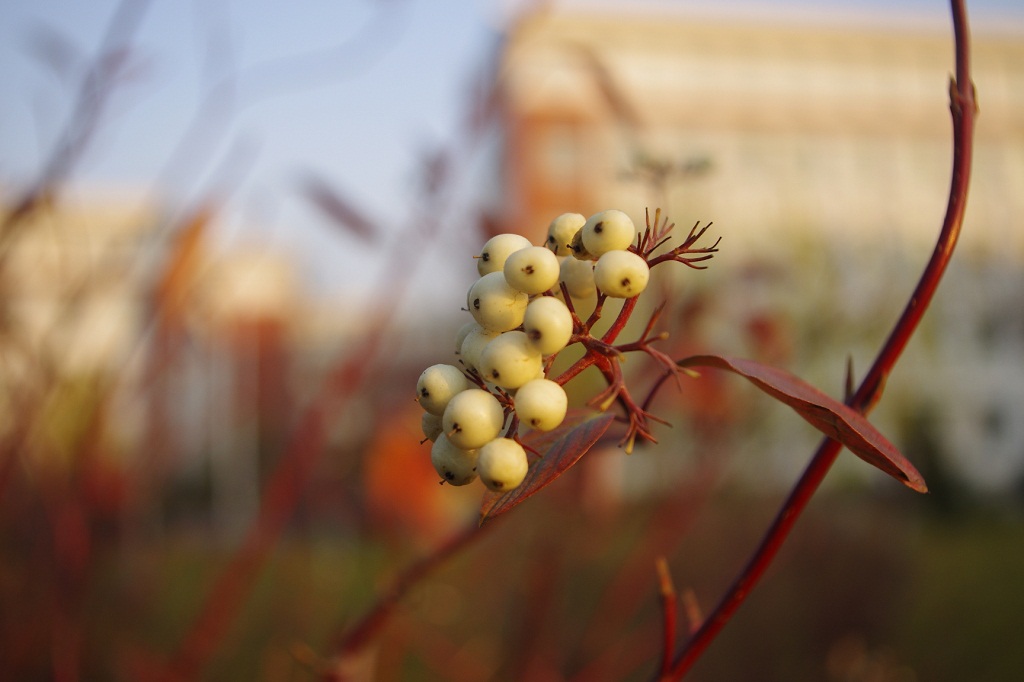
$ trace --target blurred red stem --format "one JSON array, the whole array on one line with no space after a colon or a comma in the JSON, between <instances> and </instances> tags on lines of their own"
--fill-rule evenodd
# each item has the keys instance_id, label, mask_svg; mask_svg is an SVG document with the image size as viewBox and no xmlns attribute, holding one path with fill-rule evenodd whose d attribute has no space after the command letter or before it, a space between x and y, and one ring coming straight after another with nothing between
<instances>
[{"instance_id":1,"label":"blurred red stem","mask_svg":"<svg viewBox=\"0 0 1024 682\"><path fill-rule=\"evenodd\" d=\"M342 663L346 655L359 651L372 642L386 623L400 600L408 591L449 558L464 549L482 536L486 530L492 527L493 523L481 525L474 523L419 560L409 566L394 580L389 589L376 600L371 610L339 637L332 649L337 652L337 660ZM341 682L346 679L342 671L335 669L327 672L323 677L324 682Z\"/></svg>"},{"instance_id":2,"label":"blurred red stem","mask_svg":"<svg viewBox=\"0 0 1024 682\"><path fill-rule=\"evenodd\" d=\"M39 176L13 204L13 209L8 212L0 223L0 251L4 250L13 230L40 206L72 172L86 150L99 126L105 107L116 87L120 59L119 50L124 49L144 18L151 0L123 0L116 7L106 27L96 55L89 65L76 93L66 124L59 134L55 147L44 161Z\"/></svg>"},{"instance_id":3,"label":"blurred red stem","mask_svg":"<svg viewBox=\"0 0 1024 682\"><path fill-rule=\"evenodd\" d=\"M691 635L698 630L703 620L700 607L695 592L689 588L682 593L682 607L687 618L688 631Z\"/></svg>"},{"instance_id":4,"label":"blurred red stem","mask_svg":"<svg viewBox=\"0 0 1024 682\"><path fill-rule=\"evenodd\" d=\"M358 396L358 389L376 367L385 348L385 337L399 311L400 306L386 306L358 347L351 349L344 360L336 366L300 419L293 436L271 476L264 493L259 514L242 545L216 580L198 614L168 665L170 679L194 679L204 670L221 644L229 626L237 616L271 550L281 535L326 445L328 416L341 413L343 405ZM382 282L390 280L389 286L382 284L378 290L389 291L388 300L400 300L411 286L418 268L410 267L382 273ZM407 233L410 240L421 239L428 244L442 227L438 219L411 222Z\"/></svg>"},{"instance_id":5,"label":"blurred red stem","mask_svg":"<svg viewBox=\"0 0 1024 682\"><path fill-rule=\"evenodd\" d=\"M170 679L189 680L198 678L221 644L224 635L247 597L267 555L283 529L324 444L326 434L323 406L313 406L304 416L297 430L298 435L282 458L281 463L268 485L260 515L244 542L215 581L200 612L172 660L170 667Z\"/></svg>"},{"instance_id":6,"label":"blurred red stem","mask_svg":"<svg viewBox=\"0 0 1024 682\"><path fill-rule=\"evenodd\" d=\"M661 674L665 675L671 668L672 658L675 647L676 633L676 625L678 609L676 593L667 562L664 557L659 557L656 564L659 580L659 587L663 620L663 640L661 670Z\"/></svg>"},{"instance_id":7,"label":"blurred red stem","mask_svg":"<svg viewBox=\"0 0 1024 682\"><path fill-rule=\"evenodd\" d=\"M194 679L203 671L221 644L229 626L237 616L271 550L282 533L327 442L327 415L339 413L341 405L357 396L357 390L376 367L385 349L385 336L402 310L400 305L383 306L360 346L351 350L322 385L319 392L301 417L294 436L272 474L262 500L260 513L242 546L218 577L167 668L171 679ZM391 592L380 599L372 611L341 641L350 647L376 634L390 614L397 599L432 568L462 546L455 541L452 547L441 547L436 557L428 557L407 570ZM440 185L428 189L428 205L417 219L410 221L400 239L414 251L426 249L436 240L444 225L441 217L450 198ZM386 300L401 301L413 284L418 267L395 267L389 263L380 274L380 285L374 290L387 292ZM466 152L473 151L479 144L483 130L476 130L467 143Z\"/></svg>"},{"instance_id":8,"label":"blurred red stem","mask_svg":"<svg viewBox=\"0 0 1024 682\"><path fill-rule=\"evenodd\" d=\"M951 0L956 60L956 78L950 82L950 104L953 126L953 166L948 203L941 231L932 255L904 310L859 388L847 401L850 407L866 413L879 399L884 382L908 342L930 302L950 260L961 229L966 203L971 167L973 133L976 110L974 88L970 76L969 51L969 32L966 11L962 0ZM839 442L829 439L822 443L766 533L760 545L714 610L682 648L668 672L661 675L661 680L677 680L682 678L728 621L767 569L801 513L833 464L841 448Z\"/></svg>"}]
</instances>

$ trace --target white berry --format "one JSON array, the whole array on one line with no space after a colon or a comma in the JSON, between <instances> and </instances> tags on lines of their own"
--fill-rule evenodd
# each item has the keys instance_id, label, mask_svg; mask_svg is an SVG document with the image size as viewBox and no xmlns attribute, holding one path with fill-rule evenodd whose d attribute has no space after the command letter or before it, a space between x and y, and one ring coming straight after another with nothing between
<instances>
[{"instance_id":1,"label":"white berry","mask_svg":"<svg viewBox=\"0 0 1024 682\"><path fill-rule=\"evenodd\" d=\"M468 334L475 329L480 329L480 325L473 320L462 325L456 335L455 344L455 350L456 354L459 354L463 343Z\"/></svg>"},{"instance_id":2,"label":"white berry","mask_svg":"<svg viewBox=\"0 0 1024 682\"><path fill-rule=\"evenodd\" d=\"M442 419L440 415L433 414L429 412L423 412L421 419L421 426L424 436L431 441L436 441L438 437L443 431Z\"/></svg>"},{"instance_id":3,"label":"white berry","mask_svg":"<svg viewBox=\"0 0 1024 682\"><path fill-rule=\"evenodd\" d=\"M552 296L543 296L535 299L528 304L524 317L523 330L533 347L543 356L550 356L560 351L569 343L573 330L572 316L564 302Z\"/></svg>"},{"instance_id":4,"label":"white berry","mask_svg":"<svg viewBox=\"0 0 1024 682\"><path fill-rule=\"evenodd\" d=\"M470 383L459 368L449 364L436 364L424 370L417 381L417 400L422 408L431 414L442 415L449 401L454 395L468 388Z\"/></svg>"},{"instance_id":5,"label":"white berry","mask_svg":"<svg viewBox=\"0 0 1024 682\"><path fill-rule=\"evenodd\" d=\"M547 239L544 245L558 256L566 256L571 255L570 248L573 238L585 224L586 218L580 213L564 213L555 218L549 225Z\"/></svg>"},{"instance_id":6,"label":"white berry","mask_svg":"<svg viewBox=\"0 0 1024 682\"><path fill-rule=\"evenodd\" d=\"M649 267L642 257L632 252L626 251L609 251L599 258L594 269L594 277L597 288L610 297L617 298L629 298L639 295L647 286L649 279Z\"/></svg>"},{"instance_id":7,"label":"white berry","mask_svg":"<svg viewBox=\"0 0 1024 682\"><path fill-rule=\"evenodd\" d=\"M466 450L456 446L443 433L438 436L431 449L431 462L439 476L446 482L455 486L461 486L472 482L477 477L478 455L478 450Z\"/></svg>"},{"instance_id":8,"label":"white berry","mask_svg":"<svg viewBox=\"0 0 1024 682\"><path fill-rule=\"evenodd\" d=\"M563 421L566 415L568 404L567 396L563 387L556 382L548 379L541 378L532 380L520 387L516 393L514 401L515 411L521 422L532 428L542 431L549 431L559 426Z\"/></svg>"},{"instance_id":9,"label":"white berry","mask_svg":"<svg viewBox=\"0 0 1024 682\"><path fill-rule=\"evenodd\" d=\"M489 273L501 271L508 256L515 251L531 246L531 242L521 235L510 233L505 233L494 236L485 243L477 260L478 273L482 276Z\"/></svg>"},{"instance_id":10,"label":"white berry","mask_svg":"<svg viewBox=\"0 0 1024 682\"><path fill-rule=\"evenodd\" d=\"M476 449L498 436L504 424L505 417L503 409L496 397L484 389L471 388L456 395L450 400L445 410L442 421L444 434L456 447L466 450Z\"/></svg>"},{"instance_id":11,"label":"white berry","mask_svg":"<svg viewBox=\"0 0 1024 682\"><path fill-rule=\"evenodd\" d=\"M487 488L493 491L500 492L514 489L520 485L528 472L529 464L525 450L520 444L510 438L497 438L484 445L479 451L477 462L477 472Z\"/></svg>"},{"instance_id":12,"label":"white berry","mask_svg":"<svg viewBox=\"0 0 1024 682\"><path fill-rule=\"evenodd\" d=\"M501 270L483 275L470 289L467 296L467 307L478 324L489 330L499 332L510 330L521 325L526 306L529 300L528 295L509 286L502 271Z\"/></svg>"},{"instance_id":13,"label":"white berry","mask_svg":"<svg viewBox=\"0 0 1024 682\"><path fill-rule=\"evenodd\" d=\"M559 264L557 256L545 247L531 246L510 254L506 260L503 269L504 276L508 285L517 290L532 295L540 294L549 290L558 283L559 273Z\"/></svg>"},{"instance_id":14,"label":"white berry","mask_svg":"<svg viewBox=\"0 0 1024 682\"><path fill-rule=\"evenodd\" d=\"M614 209L609 209L598 213L588 218L581 231L583 246L595 259L610 251L627 249L635 240L637 232L633 222L625 212Z\"/></svg>"},{"instance_id":15,"label":"white berry","mask_svg":"<svg viewBox=\"0 0 1024 682\"><path fill-rule=\"evenodd\" d=\"M488 343L501 333L487 330L473 322L473 328L469 330L461 342L459 354L462 362L466 368L472 371L478 371L480 359L480 355Z\"/></svg>"},{"instance_id":16,"label":"white berry","mask_svg":"<svg viewBox=\"0 0 1024 682\"><path fill-rule=\"evenodd\" d=\"M568 257L561 262L559 280L565 284L570 296L574 299L584 299L596 295L596 289L594 277L594 264L589 261Z\"/></svg>"},{"instance_id":17,"label":"white berry","mask_svg":"<svg viewBox=\"0 0 1024 682\"><path fill-rule=\"evenodd\" d=\"M521 331L510 331L502 334L491 341L483 350L480 357L479 370L481 377L505 389L515 389L536 377L542 366L542 355L532 346L526 334Z\"/></svg>"}]
</instances>

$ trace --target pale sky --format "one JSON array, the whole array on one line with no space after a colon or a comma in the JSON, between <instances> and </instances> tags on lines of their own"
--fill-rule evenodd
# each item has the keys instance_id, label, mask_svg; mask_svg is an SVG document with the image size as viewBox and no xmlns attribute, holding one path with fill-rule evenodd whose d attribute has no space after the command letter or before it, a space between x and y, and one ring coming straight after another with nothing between
<instances>
[{"instance_id":1,"label":"pale sky","mask_svg":"<svg viewBox=\"0 0 1024 682\"><path fill-rule=\"evenodd\" d=\"M217 184L232 190L225 212L226 238L249 238L248 232L296 250L310 278L332 288L336 271L365 256L360 245L335 233L297 194L297 178L310 171L337 185L388 226L397 226L408 213L421 153L456 139L472 80L487 72L503 23L522 2L471 0L308 0L297 2L278 0L152 0L134 35L132 77L111 101L95 138L72 176L75 183L187 200ZM118 3L113 0L0 0L0 187L18 187L35 177L68 119L71 96ZM868 1L804 0L784 2L721 0L704 5L744 16L813 16L832 13L870 17L878 21L948 22L948 5L937 0ZM975 27L1004 23L1024 25L1024 3L1019 0L979 0L969 3ZM649 1L638 4L689 10L702 3ZM576 0L571 5L614 6L622 3Z\"/></svg>"}]
</instances>

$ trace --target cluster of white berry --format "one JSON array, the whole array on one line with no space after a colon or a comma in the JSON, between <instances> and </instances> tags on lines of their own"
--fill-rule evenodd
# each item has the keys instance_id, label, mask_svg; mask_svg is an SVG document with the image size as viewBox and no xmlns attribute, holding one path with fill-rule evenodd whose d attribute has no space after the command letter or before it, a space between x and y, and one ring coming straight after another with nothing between
<instances>
[{"instance_id":1,"label":"cluster of white berry","mask_svg":"<svg viewBox=\"0 0 1024 682\"><path fill-rule=\"evenodd\" d=\"M547 360L569 345L580 331L579 322L564 297L581 300L601 294L609 298L629 298L639 295L648 284L649 266L643 257L628 249L637 242L637 230L629 217L619 210L606 210L587 218L574 212L561 215L551 222L545 246L536 246L521 235L507 233L494 236L484 245L476 261L480 277L467 292L467 308L474 319L462 327L455 342L460 366L439 363L424 370L417 383L417 399L424 411L422 425L426 438L433 442L431 452L432 464L445 483L467 485L479 476L487 489L504 492L519 486L528 472L528 456L517 435L520 424L543 432L557 428L565 418L568 397L560 384L546 377Z\"/></svg>"}]
</instances>

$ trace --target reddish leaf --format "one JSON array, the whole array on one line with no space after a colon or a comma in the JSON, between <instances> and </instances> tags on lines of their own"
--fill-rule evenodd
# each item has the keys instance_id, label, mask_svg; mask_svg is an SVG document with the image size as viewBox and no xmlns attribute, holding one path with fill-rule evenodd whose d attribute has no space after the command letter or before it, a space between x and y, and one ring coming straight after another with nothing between
<instances>
[{"instance_id":1,"label":"reddish leaf","mask_svg":"<svg viewBox=\"0 0 1024 682\"><path fill-rule=\"evenodd\" d=\"M791 407L801 416L825 435L841 443L860 458L885 472L918 492L927 492L927 488L921 475L883 435L868 422L865 416L785 371L749 360L711 355L687 357L677 363L682 367L708 366L731 371L748 379L763 391Z\"/></svg>"},{"instance_id":2,"label":"reddish leaf","mask_svg":"<svg viewBox=\"0 0 1024 682\"><path fill-rule=\"evenodd\" d=\"M548 485L570 468L591 448L606 431L614 419L613 415L605 413L593 417L591 412L580 412L573 415L559 428L548 433L534 432L524 439L525 443L542 454L541 458L532 465L524 481L519 487L504 493L488 493L484 498L481 509L480 525L507 512Z\"/></svg>"}]
</instances>

